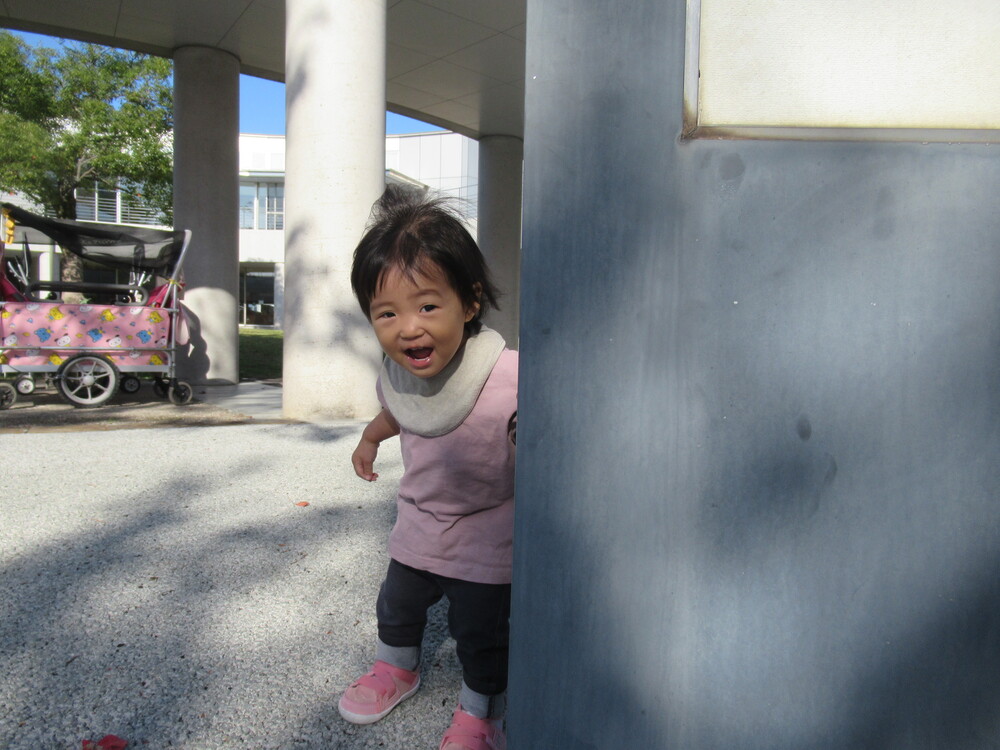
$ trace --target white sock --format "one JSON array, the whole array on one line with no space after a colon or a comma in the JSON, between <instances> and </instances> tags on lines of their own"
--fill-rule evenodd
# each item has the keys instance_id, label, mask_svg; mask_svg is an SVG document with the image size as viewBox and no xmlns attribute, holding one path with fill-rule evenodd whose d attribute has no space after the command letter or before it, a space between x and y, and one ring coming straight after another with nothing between
<instances>
[{"instance_id":1,"label":"white sock","mask_svg":"<svg viewBox=\"0 0 1000 750\"><path fill-rule=\"evenodd\" d=\"M420 647L398 647L390 646L384 643L377 639L376 660L385 662L399 668L410 671L416 671L420 663L421 651Z\"/></svg>"},{"instance_id":2,"label":"white sock","mask_svg":"<svg viewBox=\"0 0 1000 750\"><path fill-rule=\"evenodd\" d=\"M493 696L489 696L472 690L463 680L462 688L460 693L459 704L462 710L474 717L499 722L503 719L506 709L506 692Z\"/></svg>"}]
</instances>

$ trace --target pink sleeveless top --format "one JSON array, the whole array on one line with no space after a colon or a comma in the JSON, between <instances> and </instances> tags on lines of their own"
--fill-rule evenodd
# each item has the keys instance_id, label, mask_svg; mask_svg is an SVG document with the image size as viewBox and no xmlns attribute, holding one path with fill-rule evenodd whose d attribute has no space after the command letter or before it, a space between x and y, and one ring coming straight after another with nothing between
<instances>
[{"instance_id":1,"label":"pink sleeveless top","mask_svg":"<svg viewBox=\"0 0 1000 750\"><path fill-rule=\"evenodd\" d=\"M389 555L401 563L447 577L478 583L500 584L511 583L515 449L508 436L508 424L517 409L518 353L505 349L497 360L470 415L453 431L437 437L423 437L403 428L400 435L404 468L397 499L397 520L389 539ZM380 381L376 388L380 402L385 405Z\"/></svg>"}]
</instances>

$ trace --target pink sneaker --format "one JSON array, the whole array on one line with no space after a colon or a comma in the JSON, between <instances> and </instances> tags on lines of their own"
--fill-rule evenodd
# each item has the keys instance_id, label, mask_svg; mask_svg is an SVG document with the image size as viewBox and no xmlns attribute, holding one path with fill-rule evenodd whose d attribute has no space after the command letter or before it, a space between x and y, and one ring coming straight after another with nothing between
<instances>
[{"instance_id":1,"label":"pink sneaker","mask_svg":"<svg viewBox=\"0 0 1000 750\"><path fill-rule=\"evenodd\" d=\"M414 694L420 686L420 672L404 670L382 661L376 661L371 671L350 685L340 699L338 709L343 718L349 722L357 724L368 724L376 722L383 718L401 702Z\"/></svg>"},{"instance_id":2,"label":"pink sneaker","mask_svg":"<svg viewBox=\"0 0 1000 750\"><path fill-rule=\"evenodd\" d=\"M506 750L506 738L502 729L491 721L474 717L459 709L454 712L452 723L444 735L439 750Z\"/></svg>"}]
</instances>

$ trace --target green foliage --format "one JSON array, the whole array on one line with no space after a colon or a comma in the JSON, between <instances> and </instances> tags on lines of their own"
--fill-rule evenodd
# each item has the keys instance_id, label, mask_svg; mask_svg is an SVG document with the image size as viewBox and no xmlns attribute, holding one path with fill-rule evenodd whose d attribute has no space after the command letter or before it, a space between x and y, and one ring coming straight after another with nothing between
<instances>
[{"instance_id":1,"label":"green foliage","mask_svg":"<svg viewBox=\"0 0 1000 750\"><path fill-rule=\"evenodd\" d=\"M172 63L165 59L89 44L66 43L58 50L29 46L11 33L0 30L0 189L20 192L61 218L76 218L74 191L80 185L92 186L96 182L113 189L123 181L168 217L172 215Z\"/></svg>"}]
</instances>

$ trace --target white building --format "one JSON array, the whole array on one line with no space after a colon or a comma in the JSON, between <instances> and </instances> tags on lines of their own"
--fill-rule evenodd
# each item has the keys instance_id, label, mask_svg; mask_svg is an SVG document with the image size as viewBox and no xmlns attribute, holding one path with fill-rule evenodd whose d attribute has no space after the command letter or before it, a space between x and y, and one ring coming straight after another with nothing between
<instances>
[{"instance_id":1,"label":"white building","mask_svg":"<svg viewBox=\"0 0 1000 750\"><path fill-rule=\"evenodd\" d=\"M284 214L285 136L241 134L239 141L239 200L240 324L280 326L284 284ZM458 134L443 131L421 134L387 136L385 148L386 181L413 184L457 198L474 234L477 215L478 166L478 142Z\"/></svg>"},{"instance_id":2,"label":"white building","mask_svg":"<svg viewBox=\"0 0 1000 750\"><path fill-rule=\"evenodd\" d=\"M239 138L239 324L281 327L284 286L285 136L241 134ZM387 135L385 145L386 181L422 187L456 198L474 237L477 229L478 142L456 133L440 131L420 134ZM124 191L97 187L77 189L77 216L80 221L163 226L164 218ZM58 278L58 255L35 246L40 280ZM115 281L114 272L91 269L85 272L94 280ZM17 196L11 196L11 200L31 210L42 210Z\"/></svg>"}]
</instances>

